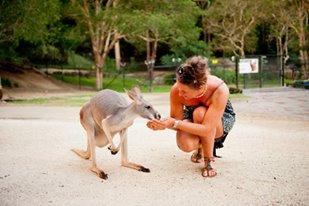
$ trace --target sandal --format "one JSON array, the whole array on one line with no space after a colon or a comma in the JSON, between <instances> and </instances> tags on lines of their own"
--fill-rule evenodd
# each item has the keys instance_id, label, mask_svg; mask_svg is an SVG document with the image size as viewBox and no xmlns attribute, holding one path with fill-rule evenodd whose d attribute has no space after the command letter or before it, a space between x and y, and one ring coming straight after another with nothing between
<instances>
[{"instance_id":1,"label":"sandal","mask_svg":"<svg viewBox=\"0 0 309 206\"><path fill-rule=\"evenodd\" d=\"M213 177L217 175L217 173L215 169L213 168L212 167L210 163L213 162L214 162L214 157L204 157L205 166L206 167L202 169L202 176L205 177ZM211 174L212 172L212 176Z\"/></svg>"},{"instance_id":2,"label":"sandal","mask_svg":"<svg viewBox=\"0 0 309 206\"><path fill-rule=\"evenodd\" d=\"M195 163L201 163L202 161L201 147L199 147L196 154L196 151L194 151L191 157L191 161Z\"/></svg>"}]
</instances>

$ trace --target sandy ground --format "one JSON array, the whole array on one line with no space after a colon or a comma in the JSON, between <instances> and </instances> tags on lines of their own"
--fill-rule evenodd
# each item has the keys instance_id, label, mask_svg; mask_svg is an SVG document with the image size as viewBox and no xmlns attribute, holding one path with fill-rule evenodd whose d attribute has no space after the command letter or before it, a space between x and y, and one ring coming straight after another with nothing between
<instances>
[{"instance_id":1,"label":"sandy ground","mask_svg":"<svg viewBox=\"0 0 309 206\"><path fill-rule=\"evenodd\" d=\"M237 122L226 140L225 147L217 152L224 157L216 160L215 166L218 170L218 176L214 178L202 178L201 173L202 164L194 164L189 161L191 154L181 152L177 147L175 141L175 132L170 130L154 132L145 127L146 121L140 118L136 119L135 123L129 130L129 155L132 162L140 163L151 169L151 173L144 173L121 167L120 162L120 155L112 156L106 148L96 150L98 163L110 177L107 181L101 180L88 170L91 162L81 159L69 150L74 147L85 148L86 142L85 133L79 123L78 115L79 107L66 107L0 104L0 205L118 205L244 205L309 205L309 90L283 88L251 90L245 90L246 99L232 101L237 115ZM145 99L151 101L164 117L169 113L168 94L145 94Z\"/></svg>"}]
</instances>

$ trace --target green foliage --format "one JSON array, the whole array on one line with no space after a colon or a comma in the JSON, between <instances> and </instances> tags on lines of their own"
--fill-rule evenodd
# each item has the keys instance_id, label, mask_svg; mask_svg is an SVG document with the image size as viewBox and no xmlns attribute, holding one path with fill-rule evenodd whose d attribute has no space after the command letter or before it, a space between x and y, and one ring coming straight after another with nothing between
<instances>
[{"instance_id":1,"label":"green foliage","mask_svg":"<svg viewBox=\"0 0 309 206\"><path fill-rule=\"evenodd\" d=\"M120 72L116 70L115 61L115 59L109 58L107 58L104 66L104 72L113 73L118 73Z\"/></svg>"},{"instance_id":2,"label":"green foliage","mask_svg":"<svg viewBox=\"0 0 309 206\"><path fill-rule=\"evenodd\" d=\"M174 47L171 49L175 54L177 57L181 57L182 59L186 59L192 56L196 55L200 55L206 57L210 57L212 54L210 50L210 48L204 41L198 40L195 40L188 42L185 44L180 44L179 47Z\"/></svg>"},{"instance_id":3,"label":"green foliage","mask_svg":"<svg viewBox=\"0 0 309 206\"><path fill-rule=\"evenodd\" d=\"M59 28L56 24L60 17L60 9L61 5L59 0L26 0L22 1L15 1L11 2L7 1L2 2L0 9L0 60L17 61L21 59L31 57L29 54L34 52L20 52L23 48L19 45L26 41L28 45L32 44L31 50L38 49L44 54L48 53L47 47L56 41L60 35ZM9 54L6 53L10 50Z\"/></svg>"},{"instance_id":4,"label":"green foliage","mask_svg":"<svg viewBox=\"0 0 309 206\"><path fill-rule=\"evenodd\" d=\"M254 32L251 30L257 25L261 15L264 15L263 12L259 12L259 9L261 9L261 1L233 0L221 0L219 1L213 1L208 9L204 11L203 19L202 22L205 33L206 32L213 35L213 38L211 38L211 44L213 48L219 51L228 52L232 52L241 56L245 55L244 53L245 45L249 43L255 42Z\"/></svg>"},{"instance_id":5,"label":"green foliage","mask_svg":"<svg viewBox=\"0 0 309 206\"><path fill-rule=\"evenodd\" d=\"M165 50L157 56L164 56L160 59L163 64L177 66L178 62L173 62L172 58L181 58L183 62L188 57L198 54L208 57L213 55L213 51L217 55L230 55L233 51L230 39L241 40L239 33L248 23L249 15L254 14L256 27L248 27L245 39L245 48L246 53L276 52L276 39L281 35L282 25L286 27L288 33L281 36L283 42L288 37L289 58L299 59L299 46L298 37L291 24L297 29L299 25L297 18L297 7L296 3L301 1L271 0L259 0L255 1L239 0L226 0L198 2L190 0L121 0L114 6L107 7L107 1L101 1L101 9L98 16L94 15L94 1L89 1L90 18L94 24L104 20L107 29L116 30L127 37L122 41L133 42L133 50L122 51L122 55L127 59L132 58L128 66L130 71L145 67L136 63L137 51L146 51L145 36L146 30L150 31L150 38L152 42L157 37L162 44L158 51ZM46 62L67 63L77 68L92 68L93 60L83 59L82 55L92 53L90 33L81 10L69 0L62 1L58 0L17 0L15 1L1 1L0 6L0 61L11 61L21 63L25 62L42 64ZM112 58L107 60L104 71L117 73ZM216 71L221 76L229 82L233 82L232 76L222 72ZM304 21L305 36L308 36L309 28L306 14ZM264 46L259 48L257 44L262 37ZM221 37L225 32L232 37L229 39ZM208 23L219 23L223 23L218 28ZM233 30L234 25L238 25L239 30ZM83 0L76 0L75 2L82 4ZM67 51L72 51L77 54L72 55ZM240 12L240 7L247 8ZM200 5L203 10L199 9L196 4ZM308 40L305 48L309 48ZM268 27L262 31L263 26Z\"/></svg>"},{"instance_id":6,"label":"green foliage","mask_svg":"<svg viewBox=\"0 0 309 206\"><path fill-rule=\"evenodd\" d=\"M126 77L124 80L121 76L117 76L119 77L113 78L108 77L104 78L103 87L104 89L108 88L119 92L123 92L125 88L130 90L133 86L138 85L141 87L141 91L145 92L148 91L148 81L142 78L130 78ZM52 76L56 78L57 79L63 81L67 83L83 87L86 87L95 88L95 77L91 77L89 78L85 77L71 76L65 76L58 74ZM170 89L170 85L155 85L154 88L154 92L168 92Z\"/></svg>"},{"instance_id":7,"label":"green foliage","mask_svg":"<svg viewBox=\"0 0 309 206\"><path fill-rule=\"evenodd\" d=\"M121 24L124 28L123 32L125 32L130 42L134 44L138 49L142 50L145 48L145 44L141 40L153 41L157 40L160 42L164 42L169 45L185 44L190 41L198 39L200 30L196 25L197 18L199 13L199 8L190 0L174 1L160 0L155 2L157 3L152 4L148 1L134 0L126 0L116 8L123 14L119 17ZM150 36L145 36L147 30Z\"/></svg>"},{"instance_id":8,"label":"green foliage","mask_svg":"<svg viewBox=\"0 0 309 206\"><path fill-rule=\"evenodd\" d=\"M22 58L20 57L19 57L15 49L16 45L15 47L14 43L12 44L8 42L2 42L4 43L0 43L0 61L13 61L15 62Z\"/></svg>"},{"instance_id":9,"label":"green foliage","mask_svg":"<svg viewBox=\"0 0 309 206\"><path fill-rule=\"evenodd\" d=\"M165 75L164 78L164 84L169 85L173 85L176 81L176 75L174 74L167 74L169 75Z\"/></svg>"},{"instance_id":10,"label":"green foliage","mask_svg":"<svg viewBox=\"0 0 309 206\"><path fill-rule=\"evenodd\" d=\"M309 80L297 80L293 82L292 83L291 85L294 87L299 88L309 89Z\"/></svg>"},{"instance_id":11,"label":"green foliage","mask_svg":"<svg viewBox=\"0 0 309 206\"><path fill-rule=\"evenodd\" d=\"M136 61L134 57L132 57L131 56L130 61L128 64L128 70L131 71L135 71L139 70L139 66L140 67L138 63Z\"/></svg>"},{"instance_id":12,"label":"green foliage","mask_svg":"<svg viewBox=\"0 0 309 206\"><path fill-rule=\"evenodd\" d=\"M169 54L162 56L160 60L163 64L177 66L183 62L188 58L195 55L200 55L209 58L212 54L212 53L209 46L203 41L199 40L194 40L184 44L180 44L180 45L176 47L172 47L171 50L174 54Z\"/></svg>"},{"instance_id":13,"label":"green foliage","mask_svg":"<svg viewBox=\"0 0 309 206\"><path fill-rule=\"evenodd\" d=\"M69 64L71 68L77 68L88 69L92 69L94 66L94 62L79 55L73 52L70 52L68 56L68 64Z\"/></svg>"},{"instance_id":14,"label":"green foliage","mask_svg":"<svg viewBox=\"0 0 309 206\"><path fill-rule=\"evenodd\" d=\"M236 80L235 71L229 70L222 68L215 68L211 70L211 74L216 76L222 79L223 80L228 84L235 84L236 82Z\"/></svg>"},{"instance_id":15,"label":"green foliage","mask_svg":"<svg viewBox=\"0 0 309 206\"><path fill-rule=\"evenodd\" d=\"M3 79L0 78L1 81L0 82L1 82L0 89L1 87L1 86L6 87L12 88L14 86L12 82L9 80L5 78L1 78Z\"/></svg>"},{"instance_id":16,"label":"green foliage","mask_svg":"<svg viewBox=\"0 0 309 206\"><path fill-rule=\"evenodd\" d=\"M13 30L17 38L22 39L34 43L42 42L45 43L52 43L53 39L56 38L57 32L57 28L54 28L53 25L60 17L60 2L57 0L43 0L45 1L37 0L27 0L25 1L17 1L20 2L15 9L21 13L20 17L19 22L15 22L19 25Z\"/></svg>"},{"instance_id":17,"label":"green foliage","mask_svg":"<svg viewBox=\"0 0 309 206\"><path fill-rule=\"evenodd\" d=\"M184 60L181 59L183 58L178 57L174 54L167 54L163 56L160 59L161 63L165 65L175 65L175 67Z\"/></svg>"}]
</instances>

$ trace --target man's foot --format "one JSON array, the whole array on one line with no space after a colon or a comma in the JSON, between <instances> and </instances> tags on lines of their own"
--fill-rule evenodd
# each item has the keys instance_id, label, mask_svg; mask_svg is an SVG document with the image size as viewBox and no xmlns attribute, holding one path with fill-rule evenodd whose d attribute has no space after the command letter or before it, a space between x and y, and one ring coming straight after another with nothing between
<instances>
[{"instance_id":1,"label":"man's foot","mask_svg":"<svg viewBox=\"0 0 309 206\"><path fill-rule=\"evenodd\" d=\"M214 158L212 157L205 157L204 160L205 164L205 168L203 168L202 172L202 176L205 177L213 177L217 175L217 173L215 169L213 167L212 169L211 162L214 162Z\"/></svg>"},{"instance_id":2,"label":"man's foot","mask_svg":"<svg viewBox=\"0 0 309 206\"><path fill-rule=\"evenodd\" d=\"M191 157L191 161L195 163L201 163L202 161L202 150L200 146L198 149L194 151Z\"/></svg>"}]
</instances>

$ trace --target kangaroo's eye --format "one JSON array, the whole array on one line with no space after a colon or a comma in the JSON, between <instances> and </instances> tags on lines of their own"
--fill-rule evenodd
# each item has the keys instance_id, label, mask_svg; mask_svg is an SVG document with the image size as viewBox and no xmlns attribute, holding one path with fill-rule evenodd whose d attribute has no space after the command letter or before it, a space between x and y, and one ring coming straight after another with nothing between
<instances>
[{"instance_id":1,"label":"kangaroo's eye","mask_svg":"<svg viewBox=\"0 0 309 206\"><path fill-rule=\"evenodd\" d=\"M150 109L152 107L148 106L145 106L146 109Z\"/></svg>"}]
</instances>

